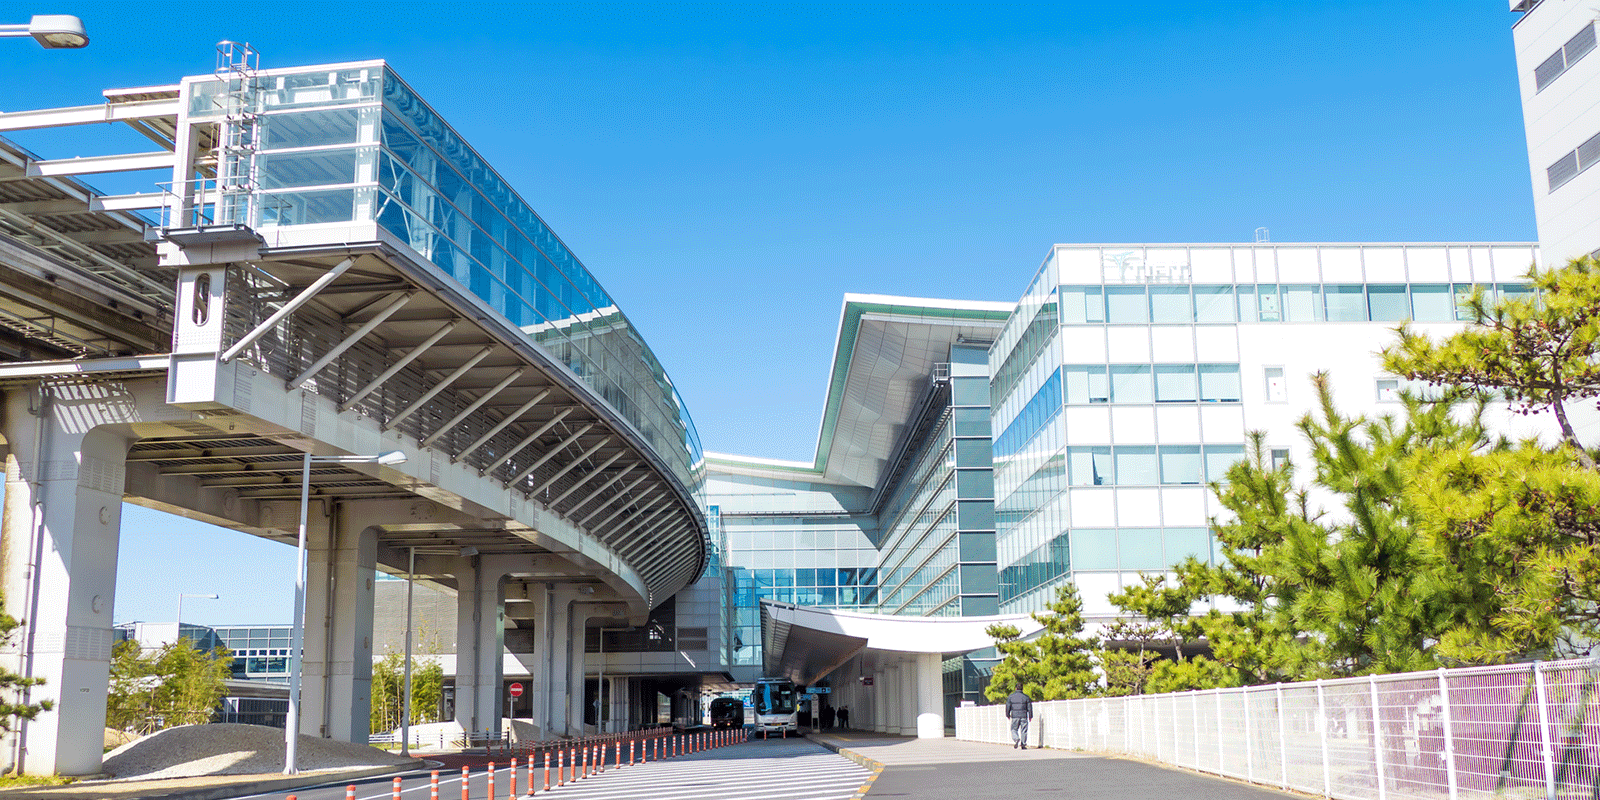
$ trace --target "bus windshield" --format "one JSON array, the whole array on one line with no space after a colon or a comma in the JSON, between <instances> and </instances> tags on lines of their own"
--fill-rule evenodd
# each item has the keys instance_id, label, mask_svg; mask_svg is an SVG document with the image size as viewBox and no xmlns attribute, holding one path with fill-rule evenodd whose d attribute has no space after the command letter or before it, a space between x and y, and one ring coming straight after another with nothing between
<instances>
[{"instance_id":1,"label":"bus windshield","mask_svg":"<svg viewBox=\"0 0 1600 800\"><path fill-rule=\"evenodd\" d=\"M753 706L757 714L788 714L796 711L797 697L794 683L786 681L765 683L758 683L753 692Z\"/></svg>"}]
</instances>

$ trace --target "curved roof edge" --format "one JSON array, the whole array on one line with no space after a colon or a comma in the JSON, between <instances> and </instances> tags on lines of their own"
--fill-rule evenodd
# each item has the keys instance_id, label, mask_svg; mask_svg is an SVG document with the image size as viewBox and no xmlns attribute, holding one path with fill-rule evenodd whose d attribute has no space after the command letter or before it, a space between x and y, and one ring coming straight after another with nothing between
<instances>
[{"instance_id":1,"label":"curved roof edge","mask_svg":"<svg viewBox=\"0 0 1600 800\"><path fill-rule=\"evenodd\" d=\"M851 365L857 354L857 346L863 318L871 316L887 321L913 324L920 322L952 326L968 323L997 329L1010 317L1016 302L962 300L847 293L843 300L828 384L825 391L823 414L819 424L815 454L811 463L724 453L706 453L706 463L732 470L774 473L801 473L814 478L828 476L830 461L834 456L836 434L851 380Z\"/></svg>"}]
</instances>

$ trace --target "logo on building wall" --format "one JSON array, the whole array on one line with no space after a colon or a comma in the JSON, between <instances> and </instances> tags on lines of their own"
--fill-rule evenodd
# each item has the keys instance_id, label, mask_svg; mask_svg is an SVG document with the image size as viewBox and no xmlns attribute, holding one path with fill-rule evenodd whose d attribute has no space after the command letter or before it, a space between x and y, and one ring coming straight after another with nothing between
<instances>
[{"instance_id":1,"label":"logo on building wall","mask_svg":"<svg viewBox=\"0 0 1600 800\"><path fill-rule=\"evenodd\" d=\"M1117 252L1104 252L1102 262L1102 281L1109 283L1185 283L1192 280L1192 269L1189 263L1162 263L1150 261L1134 251Z\"/></svg>"}]
</instances>

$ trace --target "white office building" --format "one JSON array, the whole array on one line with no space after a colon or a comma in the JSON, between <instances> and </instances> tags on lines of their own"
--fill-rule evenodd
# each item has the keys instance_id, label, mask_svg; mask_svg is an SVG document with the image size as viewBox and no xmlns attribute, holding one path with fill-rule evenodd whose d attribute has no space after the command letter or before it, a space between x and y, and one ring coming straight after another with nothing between
<instances>
[{"instance_id":1,"label":"white office building","mask_svg":"<svg viewBox=\"0 0 1600 800\"><path fill-rule=\"evenodd\" d=\"M1052 249L990 351L996 543L1001 614L1040 610L1065 580L1077 584L1090 620L1107 620L1116 611L1105 598L1148 572L1162 572L1189 556L1216 557L1207 520L1225 513L1207 484L1222 479L1229 465L1244 457L1248 431L1264 431L1273 458L1309 459L1309 449L1294 424L1315 406L1311 375L1327 371L1341 411L1374 415L1399 411L1402 380L1384 373L1378 355L1402 320L1414 320L1418 330L1439 336L1464 325L1459 302L1479 287L1492 294L1515 295L1527 291L1523 275L1539 254L1532 243L1412 244L1257 244L1057 245ZM1514 417L1501 408L1490 413L1508 433L1531 433L1543 426L1537 417Z\"/></svg>"},{"instance_id":2,"label":"white office building","mask_svg":"<svg viewBox=\"0 0 1600 800\"><path fill-rule=\"evenodd\" d=\"M1523 13L1513 27L1513 34L1531 170L1534 205L1542 251L1551 264L1600 251L1600 169L1591 169L1600 159L1600 55L1595 55L1599 12L1591 0L1511 0L1511 11Z\"/></svg>"}]
</instances>

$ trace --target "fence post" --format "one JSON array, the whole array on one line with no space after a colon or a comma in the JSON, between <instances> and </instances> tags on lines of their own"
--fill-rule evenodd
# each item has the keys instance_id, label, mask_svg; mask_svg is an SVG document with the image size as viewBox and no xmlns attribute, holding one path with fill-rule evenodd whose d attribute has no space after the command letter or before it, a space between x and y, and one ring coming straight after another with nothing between
<instances>
[{"instance_id":1,"label":"fence post","mask_svg":"<svg viewBox=\"0 0 1600 800\"><path fill-rule=\"evenodd\" d=\"M1542 662L1535 661L1534 668L1536 692L1539 714L1539 727L1545 778L1547 800L1556 800L1556 790L1553 750L1549 732L1549 720L1546 683Z\"/></svg>"},{"instance_id":2,"label":"fence post","mask_svg":"<svg viewBox=\"0 0 1600 800\"><path fill-rule=\"evenodd\" d=\"M1217 774L1226 776L1225 741L1223 721L1222 688L1213 689L1216 708L1216 719L1218 750L1218 765Z\"/></svg>"},{"instance_id":3,"label":"fence post","mask_svg":"<svg viewBox=\"0 0 1600 800\"><path fill-rule=\"evenodd\" d=\"M1386 770L1384 756L1384 743L1382 729L1381 705L1378 692L1376 676L1369 676L1369 689L1372 706L1373 724L1373 738L1374 756L1378 794L1378 800L1387 800L1386 781Z\"/></svg>"},{"instance_id":4,"label":"fence post","mask_svg":"<svg viewBox=\"0 0 1600 800\"><path fill-rule=\"evenodd\" d=\"M1328 727L1328 717L1326 709L1324 685L1322 679L1318 679L1315 684L1318 705L1317 716L1322 759L1324 797L1332 798L1331 787L1331 772L1327 731Z\"/></svg>"},{"instance_id":5,"label":"fence post","mask_svg":"<svg viewBox=\"0 0 1600 800\"><path fill-rule=\"evenodd\" d=\"M1202 769L1200 746L1200 714L1198 698L1198 692L1191 692L1191 710L1194 733L1194 769L1198 770Z\"/></svg>"},{"instance_id":6,"label":"fence post","mask_svg":"<svg viewBox=\"0 0 1600 800\"><path fill-rule=\"evenodd\" d=\"M1458 789L1453 739L1453 727L1447 677L1447 671L1441 667L1438 671L1438 683L1441 697L1446 769L1449 796L1450 800L1458 800Z\"/></svg>"},{"instance_id":7,"label":"fence post","mask_svg":"<svg viewBox=\"0 0 1600 800\"><path fill-rule=\"evenodd\" d=\"M1241 689L1244 721L1245 744L1246 778L1249 782L1255 782L1254 765L1254 742L1250 703L1251 690L1246 687Z\"/></svg>"},{"instance_id":8,"label":"fence post","mask_svg":"<svg viewBox=\"0 0 1600 800\"><path fill-rule=\"evenodd\" d=\"M1276 712L1278 724L1278 738L1280 750L1281 786L1285 791L1289 790L1289 781L1287 752L1286 713L1283 702L1283 694L1282 683L1275 685L1277 705Z\"/></svg>"}]
</instances>

